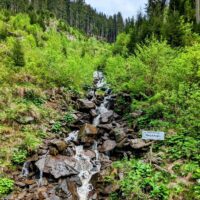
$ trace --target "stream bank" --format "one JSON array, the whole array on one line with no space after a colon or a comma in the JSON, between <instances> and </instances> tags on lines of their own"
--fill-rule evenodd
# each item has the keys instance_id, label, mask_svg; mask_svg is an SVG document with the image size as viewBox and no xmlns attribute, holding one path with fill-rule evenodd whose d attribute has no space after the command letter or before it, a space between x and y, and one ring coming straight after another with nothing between
<instances>
[{"instance_id":1,"label":"stream bank","mask_svg":"<svg viewBox=\"0 0 200 200\"><path fill-rule=\"evenodd\" d=\"M107 173L113 161L115 161L125 156L130 157L136 151L141 148L148 147L151 143L146 143L138 138L137 134L123 121L121 116L114 111L115 106L116 96L112 93L105 80L103 73L98 71L94 73L94 87L88 93L87 98L83 99L77 99L77 109L73 113L74 121L70 126L71 132L63 135L56 135L52 138L46 139L35 154L24 164L21 175L17 174L15 176L17 189L14 193L7 197L8 200L48 200L84 200L107 199L110 193L118 189L105 183L103 178Z\"/></svg>"}]
</instances>

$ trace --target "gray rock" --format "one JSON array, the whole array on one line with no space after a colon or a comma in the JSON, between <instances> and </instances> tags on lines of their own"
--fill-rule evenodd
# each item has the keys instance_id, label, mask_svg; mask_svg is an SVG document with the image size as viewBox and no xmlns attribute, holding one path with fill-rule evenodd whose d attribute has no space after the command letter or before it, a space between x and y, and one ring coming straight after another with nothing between
<instances>
[{"instance_id":1,"label":"gray rock","mask_svg":"<svg viewBox=\"0 0 200 200\"><path fill-rule=\"evenodd\" d=\"M101 151L99 152L108 152L113 150L116 146L117 145L115 141L113 140L107 140L103 142L103 144L99 150Z\"/></svg>"},{"instance_id":2,"label":"gray rock","mask_svg":"<svg viewBox=\"0 0 200 200\"><path fill-rule=\"evenodd\" d=\"M78 101L80 108L85 109L91 109L95 108L95 104L93 102L86 99L79 99Z\"/></svg>"},{"instance_id":3,"label":"gray rock","mask_svg":"<svg viewBox=\"0 0 200 200\"><path fill-rule=\"evenodd\" d=\"M108 112L101 114L101 122L104 123L108 123L110 119L111 119L113 115L113 111L108 111Z\"/></svg>"},{"instance_id":4,"label":"gray rock","mask_svg":"<svg viewBox=\"0 0 200 200\"><path fill-rule=\"evenodd\" d=\"M95 109L91 109L93 110L90 110L90 113L92 117L96 117L97 115L97 113Z\"/></svg>"},{"instance_id":5,"label":"gray rock","mask_svg":"<svg viewBox=\"0 0 200 200\"><path fill-rule=\"evenodd\" d=\"M62 177L64 177L72 175L76 175L80 172L76 171L73 167L74 164L75 166L75 160L66 156L58 156L54 157L49 155L45 158L43 158L36 162L35 164L38 168L39 170L49 174L52 174L56 179Z\"/></svg>"},{"instance_id":6,"label":"gray rock","mask_svg":"<svg viewBox=\"0 0 200 200\"><path fill-rule=\"evenodd\" d=\"M112 130L113 127L112 124L101 124L96 127L101 128L109 131Z\"/></svg>"}]
</instances>

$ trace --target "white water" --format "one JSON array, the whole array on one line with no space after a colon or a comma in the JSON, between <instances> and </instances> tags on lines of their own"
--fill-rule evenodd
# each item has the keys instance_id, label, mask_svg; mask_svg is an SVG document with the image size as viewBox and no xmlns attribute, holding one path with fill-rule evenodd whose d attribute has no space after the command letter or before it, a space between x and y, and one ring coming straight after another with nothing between
<instances>
[{"instance_id":1,"label":"white water","mask_svg":"<svg viewBox=\"0 0 200 200\"><path fill-rule=\"evenodd\" d=\"M23 165L21 176L24 177L28 177L29 173L29 166L28 168L29 162L25 162Z\"/></svg>"},{"instance_id":2,"label":"white water","mask_svg":"<svg viewBox=\"0 0 200 200\"><path fill-rule=\"evenodd\" d=\"M84 150L82 145L78 146L75 147L75 152L76 152L74 157L76 160L76 164L74 168L79 172L80 172L78 175L82 183L82 186L77 188L77 190L79 197L80 200L88 200L88 196L89 192L93 190L93 187L91 183L90 185L90 181L93 175L99 172L101 167L100 161L98 160L99 158L99 153L97 149L97 143L95 140L93 147L92 146L92 151L94 151L96 155L95 160L91 160L89 156L85 155L85 150ZM73 132L69 134L69 136L64 140L67 141L77 141L78 131L73 131Z\"/></svg>"},{"instance_id":3,"label":"white water","mask_svg":"<svg viewBox=\"0 0 200 200\"><path fill-rule=\"evenodd\" d=\"M109 103L110 96L106 96L100 106L96 108L96 113L97 111L98 116L94 118L93 123L93 125L98 126L100 123L100 119L101 115L107 112L108 112L108 108L107 107ZM96 71L93 76L94 76L94 80L98 80L96 84L96 87L99 88L106 87L108 86L106 80L105 82L104 76L102 72Z\"/></svg>"}]
</instances>

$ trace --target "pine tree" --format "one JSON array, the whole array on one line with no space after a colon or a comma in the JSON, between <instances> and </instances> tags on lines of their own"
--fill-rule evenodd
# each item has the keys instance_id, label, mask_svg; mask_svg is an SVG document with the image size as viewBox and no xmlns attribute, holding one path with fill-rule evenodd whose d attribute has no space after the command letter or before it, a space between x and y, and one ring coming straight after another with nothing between
<instances>
[{"instance_id":1,"label":"pine tree","mask_svg":"<svg viewBox=\"0 0 200 200\"><path fill-rule=\"evenodd\" d=\"M24 55L22 48L21 41L20 43L19 39L16 39L16 42L15 40L12 52L12 56L14 63L14 65L18 67L22 67L25 66L25 62Z\"/></svg>"}]
</instances>

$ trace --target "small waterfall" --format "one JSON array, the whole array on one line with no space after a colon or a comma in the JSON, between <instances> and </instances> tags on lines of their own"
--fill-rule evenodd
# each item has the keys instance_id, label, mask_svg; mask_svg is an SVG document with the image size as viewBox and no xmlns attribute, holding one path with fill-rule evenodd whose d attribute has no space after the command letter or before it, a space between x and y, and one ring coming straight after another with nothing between
<instances>
[{"instance_id":1,"label":"small waterfall","mask_svg":"<svg viewBox=\"0 0 200 200\"><path fill-rule=\"evenodd\" d=\"M24 163L23 166L21 176L24 177L28 177L29 173L29 168L30 162L28 161Z\"/></svg>"},{"instance_id":2,"label":"small waterfall","mask_svg":"<svg viewBox=\"0 0 200 200\"><path fill-rule=\"evenodd\" d=\"M43 185L43 173L45 165L47 154L48 156L48 152L45 154L44 154L38 163L39 169L39 178L37 182L38 186L39 187Z\"/></svg>"},{"instance_id":3,"label":"small waterfall","mask_svg":"<svg viewBox=\"0 0 200 200\"><path fill-rule=\"evenodd\" d=\"M99 158L99 153L97 149L97 142L95 141L92 148L96 155L95 159L91 160L91 159L89 156L85 155L85 151L83 147L83 145L77 146L75 148L75 152L76 152L74 157L76 160L76 164L75 169L80 172L78 175L82 183L82 186L77 188L77 190L79 197L80 200L88 200L88 196L89 192L93 190L93 187L91 183L90 185L90 181L93 175L99 172L101 167L100 161L98 160ZM76 141L78 136L78 131L73 131L73 132L69 134L69 136L64 140L69 142L72 141Z\"/></svg>"},{"instance_id":4,"label":"small waterfall","mask_svg":"<svg viewBox=\"0 0 200 200\"><path fill-rule=\"evenodd\" d=\"M101 123L100 122L101 115L109 111L109 104L110 96L106 96L103 101L100 105L100 106L96 108L96 113L97 111L98 116L94 118L93 123L93 125L97 126ZM94 74L94 81L95 79L97 83L96 84L96 88L99 89L104 87L107 90L105 91L109 91L109 88L104 78L104 76L102 72L96 71Z\"/></svg>"},{"instance_id":5,"label":"small waterfall","mask_svg":"<svg viewBox=\"0 0 200 200\"><path fill-rule=\"evenodd\" d=\"M79 131L77 130L69 133L68 137L64 139L66 143L71 143L68 148L70 148L72 153L70 155L71 158L75 160L74 163L73 169L80 173L77 175L80 179L82 183L82 186L77 186L77 192L80 200L88 200L90 199L89 195L91 191L93 192L94 188L90 182L93 176L94 175L100 172L101 168L100 155L99 157L98 144L99 141L94 141L92 145L89 150L85 150L83 145L76 146L78 142L78 135ZM101 115L109 111L109 104L110 96L106 93L109 89L102 72L96 71L94 74L95 89L91 91L93 95L93 99L96 99L95 92L96 89L103 89L108 96L104 97L103 101L100 105L96 110L98 116L93 119L93 125L98 126L100 123ZM37 181L38 187L43 186L43 173L46 165L48 161L47 156L53 157L48 150L42 157L41 155L40 159L35 163L39 171L39 178ZM30 162L25 162L22 171L22 176L28 177L29 173L30 166Z\"/></svg>"}]
</instances>

